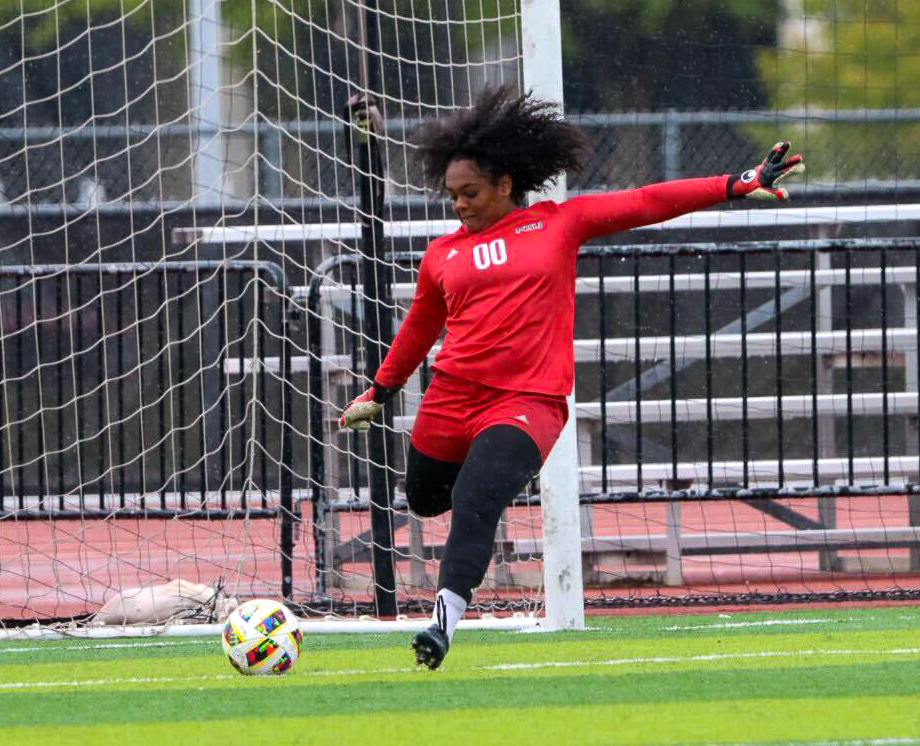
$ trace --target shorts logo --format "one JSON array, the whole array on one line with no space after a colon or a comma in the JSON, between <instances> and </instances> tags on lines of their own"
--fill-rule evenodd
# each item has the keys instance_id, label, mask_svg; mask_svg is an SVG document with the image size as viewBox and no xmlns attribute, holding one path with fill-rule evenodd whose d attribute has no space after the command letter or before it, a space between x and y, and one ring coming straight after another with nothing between
<instances>
[{"instance_id":1,"label":"shorts logo","mask_svg":"<svg viewBox=\"0 0 920 746\"><path fill-rule=\"evenodd\" d=\"M515 233L518 234L534 231L541 230L544 228L544 221L528 224L519 227L515 229Z\"/></svg>"}]
</instances>

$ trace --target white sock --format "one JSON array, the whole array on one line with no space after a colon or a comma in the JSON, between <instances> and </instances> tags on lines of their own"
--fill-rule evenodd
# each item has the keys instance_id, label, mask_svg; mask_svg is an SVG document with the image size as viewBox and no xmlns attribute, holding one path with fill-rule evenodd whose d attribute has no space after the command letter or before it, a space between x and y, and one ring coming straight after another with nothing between
<instances>
[{"instance_id":1,"label":"white sock","mask_svg":"<svg viewBox=\"0 0 920 746\"><path fill-rule=\"evenodd\" d=\"M457 594L445 588L438 592L432 619L432 626L436 626L447 635L448 640L452 642L454 631L459 621L462 617L467 607L467 602Z\"/></svg>"}]
</instances>

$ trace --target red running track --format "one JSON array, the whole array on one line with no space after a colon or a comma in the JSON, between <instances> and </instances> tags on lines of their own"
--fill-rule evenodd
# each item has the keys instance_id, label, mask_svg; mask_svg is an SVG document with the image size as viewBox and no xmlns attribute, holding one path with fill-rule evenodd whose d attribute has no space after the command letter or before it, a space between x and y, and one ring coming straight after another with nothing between
<instances>
[{"instance_id":1,"label":"red running track","mask_svg":"<svg viewBox=\"0 0 920 746\"><path fill-rule=\"evenodd\" d=\"M164 582L176 578L212 585L222 576L230 593L239 597L280 596L280 560L277 522L268 520L196 520L124 519L100 521L7 521L0 522L0 619L63 618L91 613L119 590ZM818 552L721 555L682 558L684 587L663 587L655 581L663 568L647 564L607 561L593 568L593 585L585 595L598 598L759 593L789 593L920 588L920 575L904 572L907 549L841 552L877 569L827 572L818 569ZM711 534L783 530L790 527L737 501L684 502L681 513L682 532ZM665 532L665 504L594 506L593 529L594 536L659 535ZM837 499L837 528L908 526L907 501L903 497L865 497ZM494 588L495 582L539 583L540 562L497 563L477 599L513 598L536 609L539 604L537 592L528 587ZM333 569L328 576L330 595L338 600L368 601L373 595L372 569L365 555ZM295 601L316 591L312 524L299 524L294 560ZM401 602L415 598L430 600L438 568L434 560L423 563L428 581L421 587L413 586L413 569L405 556L397 557L397 582ZM539 538L539 507L509 509L504 526L506 540ZM340 543L369 531L369 513L338 513ZM425 545L443 544L449 523L440 517L423 521ZM817 519L817 501L798 498L783 502L801 513ZM408 527L396 531L395 544L403 549L409 545Z\"/></svg>"}]
</instances>

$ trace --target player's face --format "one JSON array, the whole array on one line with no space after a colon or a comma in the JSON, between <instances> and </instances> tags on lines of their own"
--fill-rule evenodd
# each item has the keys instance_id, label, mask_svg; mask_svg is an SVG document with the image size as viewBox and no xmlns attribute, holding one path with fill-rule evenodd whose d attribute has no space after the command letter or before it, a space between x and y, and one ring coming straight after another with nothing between
<instances>
[{"instance_id":1,"label":"player's face","mask_svg":"<svg viewBox=\"0 0 920 746\"><path fill-rule=\"evenodd\" d=\"M445 174L445 187L451 199L454 212L471 234L485 230L516 207L511 198L512 184L510 176L504 175L494 180L491 175L480 170L474 161L466 159L452 161Z\"/></svg>"}]
</instances>

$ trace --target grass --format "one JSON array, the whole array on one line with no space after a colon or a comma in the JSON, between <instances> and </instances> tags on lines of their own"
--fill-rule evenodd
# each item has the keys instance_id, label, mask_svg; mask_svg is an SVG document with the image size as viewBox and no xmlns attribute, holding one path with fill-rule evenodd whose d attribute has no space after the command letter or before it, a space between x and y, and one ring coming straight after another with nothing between
<instances>
[{"instance_id":1,"label":"grass","mask_svg":"<svg viewBox=\"0 0 920 746\"><path fill-rule=\"evenodd\" d=\"M305 654L287 678L252 678L234 673L215 638L0 642L0 743L156 745L299 744L456 744L835 743L920 744L920 609L901 607L706 616L595 617L584 632L538 634L460 631L443 667L434 673L412 666L407 635L314 635L305 639Z\"/></svg>"}]
</instances>

